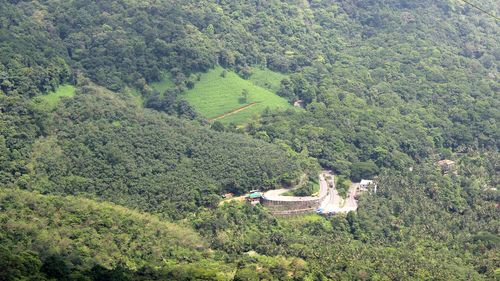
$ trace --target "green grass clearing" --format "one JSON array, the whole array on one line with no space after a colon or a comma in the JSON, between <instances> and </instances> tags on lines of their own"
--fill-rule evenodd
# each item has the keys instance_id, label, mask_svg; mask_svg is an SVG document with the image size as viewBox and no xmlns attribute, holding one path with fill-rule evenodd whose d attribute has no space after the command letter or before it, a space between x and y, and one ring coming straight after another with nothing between
<instances>
[{"instance_id":1,"label":"green grass clearing","mask_svg":"<svg viewBox=\"0 0 500 281\"><path fill-rule=\"evenodd\" d=\"M170 89L175 88L175 84L173 82L170 74L168 73L164 73L162 76L162 80L158 82L151 83L151 87L155 90L162 94L167 90Z\"/></svg>"},{"instance_id":2,"label":"green grass clearing","mask_svg":"<svg viewBox=\"0 0 500 281\"><path fill-rule=\"evenodd\" d=\"M249 79L252 82L256 85L267 89L275 93L279 91L281 84L282 80L288 77L288 76L282 73L272 71L268 69L258 68L252 68L252 74Z\"/></svg>"},{"instance_id":3,"label":"green grass clearing","mask_svg":"<svg viewBox=\"0 0 500 281\"><path fill-rule=\"evenodd\" d=\"M282 109L293 108L286 99L278 96L268 90L240 77L232 71L227 71L225 77L220 76L224 69L220 66L210 71L201 75L200 81L196 83L194 88L186 92L180 96L191 104L200 114L209 119L214 119L222 115L227 114L227 116L218 120L224 123L244 124L260 114L265 108L276 109ZM248 91L248 96L244 103L241 99L244 88ZM241 110L232 114L228 114L239 109Z\"/></svg>"},{"instance_id":4,"label":"green grass clearing","mask_svg":"<svg viewBox=\"0 0 500 281\"><path fill-rule=\"evenodd\" d=\"M136 89L128 87L126 87L123 91L124 93L128 95L131 100L133 100L134 103L140 107L142 107L144 103L143 97L142 96L140 92Z\"/></svg>"},{"instance_id":5,"label":"green grass clearing","mask_svg":"<svg viewBox=\"0 0 500 281\"><path fill-rule=\"evenodd\" d=\"M62 85L58 87L56 91L52 92L49 92L49 93L35 98L35 102L37 107L45 110L53 110L61 99L67 97L74 97L76 88L72 85L66 84L67 85Z\"/></svg>"}]
</instances>

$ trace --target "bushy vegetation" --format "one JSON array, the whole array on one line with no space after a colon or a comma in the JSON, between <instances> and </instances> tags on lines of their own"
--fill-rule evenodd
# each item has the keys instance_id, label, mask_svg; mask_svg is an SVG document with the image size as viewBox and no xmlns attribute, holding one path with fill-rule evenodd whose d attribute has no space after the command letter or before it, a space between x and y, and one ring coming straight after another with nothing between
<instances>
[{"instance_id":1,"label":"bushy vegetation","mask_svg":"<svg viewBox=\"0 0 500 281\"><path fill-rule=\"evenodd\" d=\"M27 192L1 190L0 219L0 279L63 280L259 280L491 280L499 277L499 152L500 143L499 22L461 1L436 0L324 1L202 1L196 0L174 1L105 0L92 2L52 0L0 1L0 186L13 189L20 188ZM361 195L358 212L329 218L307 217L277 219L261 207L234 203L216 207L222 192L242 193L255 188L267 189L292 183L305 172L313 176L319 168L317 163L348 181L378 176L378 193ZM268 110L264 108L301 99L306 109ZM455 159L457 167L445 175L434 163L441 158ZM500 13L497 1L477 0L475 4L494 14ZM206 243L206 249L186 245L171 231ZM253 106L208 125L207 120L248 104ZM110 202L160 216L136 213L117 206L85 200L80 197ZM127 247L121 241L138 241ZM165 219L182 220L166 224ZM202 238L189 229L191 225Z\"/></svg>"},{"instance_id":2,"label":"bushy vegetation","mask_svg":"<svg viewBox=\"0 0 500 281\"><path fill-rule=\"evenodd\" d=\"M294 182L304 168L298 155L291 155L267 143L231 133L218 133L195 124L139 108L134 104L97 88L87 88L87 92L65 101L54 113L52 124L48 124L46 130L54 133L39 139L35 143L28 168L30 172L21 178L26 188L44 193L65 194L91 194L113 202L174 217L183 216L201 206L212 207L217 205L221 194L228 192L240 194L252 189L269 189Z\"/></svg>"},{"instance_id":3,"label":"bushy vegetation","mask_svg":"<svg viewBox=\"0 0 500 281\"><path fill-rule=\"evenodd\" d=\"M45 95L40 96L34 99L34 101L37 105L36 106L42 109L49 110L49 111L55 108L60 100L63 98L69 98L74 96L75 92L75 87L71 85L61 85L63 86L59 86L56 90Z\"/></svg>"},{"instance_id":4,"label":"bushy vegetation","mask_svg":"<svg viewBox=\"0 0 500 281\"><path fill-rule=\"evenodd\" d=\"M320 188L319 183L317 179L309 179L306 183L299 187L291 190L283 194L285 196L310 196L317 195L319 192Z\"/></svg>"},{"instance_id":5,"label":"bushy vegetation","mask_svg":"<svg viewBox=\"0 0 500 281\"><path fill-rule=\"evenodd\" d=\"M40 257L59 256L70 262L67 267L83 270L91 269L94 265L100 265L107 268L113 268L119 264L123 264L132 269L137 269L146 265L157 266L173 261L189 263L201 260L207 247L206 243L195 232L190 229L160 220L156 217L147 214L143 214L118 206L107 203L99 203L86 199L71 197L45 196L24 191L9 189L1 189L0 192L1 244L12 251L36 251Z\"/></svg>"},{"instance_id":6,"label":"bushy vegetation","mask_svg":"<svg viewBox=\"0 0 500 281\"><path fill-rule=\"evenodd\" d=\"M164 93L168 90L173 89L177 86L173 83L172 79L171 75L170 75L167 73L162 76L160 81L151 83L151 88L159 93Z\"/></svg>"},{"instance_id":7,"label":"bushy vegetation","mask_svg":"<svg viewBox=\"0 0 500 281\"><path fill-rule=\"evenodd\" d=\"M272 257L251 253L238 257L227 257L224 253L209 249L207 243L191 228L160 220L158 217L138 212L108 203L98 203L91 200L72 197L47 196L14 189L0 189L0 264L2 268L0 275L1 280L16 280L24 278L33 278L37 280L231 280L245 280L249 277L270 278L302 278L309 275L307 263L299 258Z\"/></svg>"}]
</instances>

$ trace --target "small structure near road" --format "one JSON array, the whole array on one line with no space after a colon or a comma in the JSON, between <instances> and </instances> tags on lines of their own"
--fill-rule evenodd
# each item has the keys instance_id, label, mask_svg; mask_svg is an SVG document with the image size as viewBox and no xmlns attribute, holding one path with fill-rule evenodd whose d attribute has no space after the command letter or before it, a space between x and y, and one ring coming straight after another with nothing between
<instances>
[{"instance_id":1,"label":"small structure near road","mask_svg":"<svg viewBox=\"0 0 500 281\"><path fill-rule=\"evenodd\" d=\"M367 191L376 193L377 189L377 186L373 180L368 180L362 179L358 187L358 192L365 192Z\"/></svg>"},{"instance_id":2,"label":"small structure near road","mask_svg":"<svg viewBox=\"0 0 500 281\"><path fill-rule=\"evenodd\" d=\"M254 191L247 195L245 199L249 202L255 205L260 203L262 197L262 193L257 191Z\"/></svg>"}]
</instances>

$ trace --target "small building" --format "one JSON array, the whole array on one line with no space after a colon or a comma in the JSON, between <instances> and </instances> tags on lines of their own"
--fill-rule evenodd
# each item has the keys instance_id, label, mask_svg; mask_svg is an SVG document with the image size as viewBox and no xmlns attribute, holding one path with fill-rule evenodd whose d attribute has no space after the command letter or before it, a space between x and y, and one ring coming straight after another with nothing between
<instances>
[{"instance_id":1,"label":"small building","mask_svg":"<svg viewBox=\"0 0 500 281\"><path fill-rule=\"evenodd\" d=\"M256 204L261 202L260 201L262 197L262 193L260 192L252 192L246 196L246 201L251 202L252 204Z\"/></svg>"},{"instance_id":2,"label":"small building","mask_svg":"<svg viewBox=\"0 0 500 281\"><path fill-rule=\"evenodd\" d=\"M359 184L358 190L359 192L372 191L376 193L377 190L377 186L373 180L368 180L362 179L360 183Z\"/></svg>"},{"instance_id":3,"label":"small building","mask_svg":"<svg viewBox=\"0 0 500 281\"><path fill-rule=\"evenodd\" d=\"M453 170L455 166L455 162L451 160L445 159L438 161L437 164L441 169L443 173L447 173Z\"/></svg>"},{"instance_id":4,"label":"small building","mask_svg":"<svg viewBox=\"0 0 500 281\"><path fill-rule=\"evenodd\" d=\"M303 100L296 100L296 102L295 100L293 104L294 106L295 107L304 108L303 102L304 104Z\"/></svg>"},{"instance_id":5,"label":"small building","mask_svg":"<svg viewBox=\"0 0 500 281\"><path fill-rule=\"evenodd\" d=\"M373 181L374 180L368 180L362 179L360 183L360 188L363 189L368 189L368 187L374 184Z\"/></svg>"}]
</instances>

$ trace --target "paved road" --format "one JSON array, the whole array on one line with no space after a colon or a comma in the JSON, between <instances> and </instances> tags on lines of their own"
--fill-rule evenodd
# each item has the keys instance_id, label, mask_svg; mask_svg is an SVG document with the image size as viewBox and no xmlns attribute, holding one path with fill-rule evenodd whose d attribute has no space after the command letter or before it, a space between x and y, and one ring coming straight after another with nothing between
<instances>
[{"instance_id":1,"label":"paved road","mask_svg":"<svg viewBox=\"0 0 500 281\"><path fill-rule=\"evenodd\" d=\"M311 201L326 196L324 200L320 204L319 208L321 214L346 213L352 211L356 211L358 207L357 201L355 198L358 184L353 184L349 189L347 198L345 199L341 197L335 187L334 176L332 172L328 171L323 171L319 176L320 191L318 196L307 196L301 197L281 195L291 189L277 189L268 191L263 194L263 196L266 200L275 201Z\"/></svg>"},{"instance_id":2,"label":"paved road","mask_svg":"<svg viewBox=\"0 0 500 281\"><path fill-rule=\"evenodd\" d=\"M328 184L326 180L324 175L322 175L326 172L324 172L319 175L319 181L320 187L319 196L305 196L301 197L295 196L283 196L282 194L288 191L290 191L290 189L277 189L268 191L263 194L263 197L268 200L273 201L309 201L316 200L326 195L328 191Z\"/></svg>"},{"instance_id":3,"label":"paved road","mask_svg":"<svg viewBox=\"0 0 500 281\"><path fill-rule=\"evenodd\" d=\"M344 208L349 211L356 211L358 207L358 203L356 199L355 198L359 183L358 183L351 185L351 186L349 190L348 196L345 206L344 204Z\"/></svg>"},{"instance_id":4,"label":"paved road","mask_svg":"<svg viewBox=\"0 0 500 281\"><path fill-rule=\"evenodd\" d=\"M330 184L329 191L329 195L325 199L320 205L320 213L326 214L341 213L347 213L351 211L356 211L358 206L357 201L355 198L357 189L357 185L353 184L349 189L347 198L343 199L338 193L335 187L335 184L333 174L327 174L326 177Z\"/></svg>"}]
</instances>

